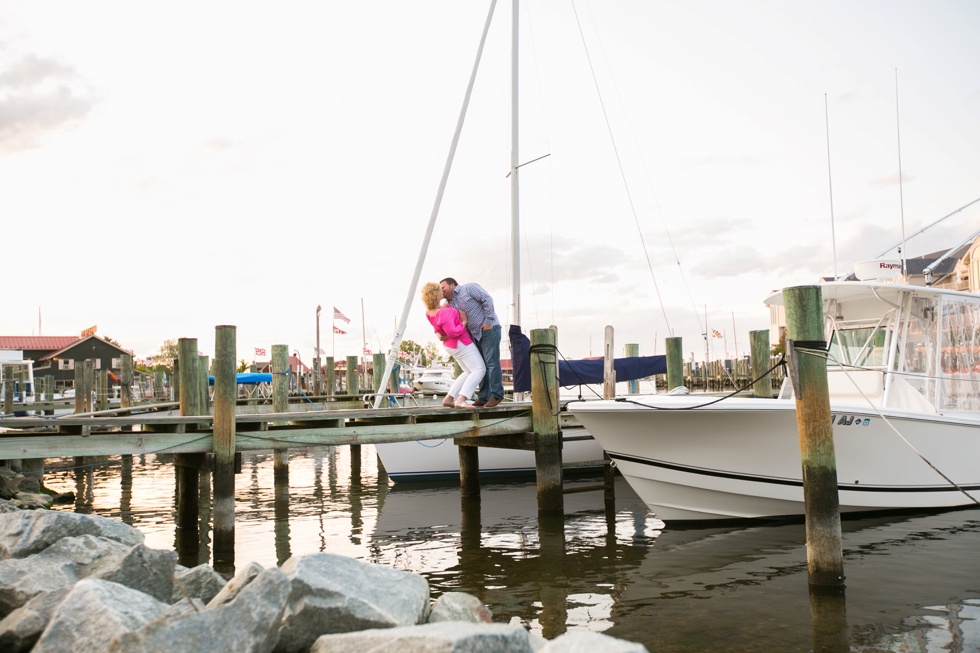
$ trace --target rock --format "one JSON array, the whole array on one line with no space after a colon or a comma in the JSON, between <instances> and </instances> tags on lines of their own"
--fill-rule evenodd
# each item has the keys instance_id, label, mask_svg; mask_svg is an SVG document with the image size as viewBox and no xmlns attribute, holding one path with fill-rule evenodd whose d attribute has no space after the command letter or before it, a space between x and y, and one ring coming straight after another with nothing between
<instances>
[{"instance_id":1,"label":"rock","mask_svg":"<svg viewBox=\"0 0 980 653\"><path fill-rule=\"evenodd\" d=\"M48 624L53 613L70 591L70 586L57 590L37 595L24 605L12 612L0 622L0 650L9 653L19 653L29 651L34 645Z\"/></svg>"},{"instance_id":2,"label":"rock","mask_svg":"<svg viewBox=\"0 0 980 653\"><path fill-rule=\"evenodd\" d=\"M70 491L64 493L56 494L54 497L54 504L70 504L74 503L75 499L75 493Z\"/></svg>"},{"instance_id":3,"label":"rock","mask_svg":"<svg viewBox=\"0 0 980 653\"><path fill-rule=\"evenodd\" d=\"M0 514L2 514L19 511L20 509L10 501L5 499L0 499Z\"/></svg>"},{"instance_id":4,"label":"rock","mask_svg":"<svg viewBox=\"0 0 980 653\"><path fill-rule=\"evenodd\" d=\"M96 579L85 579L76 584L54 612L49 623L33 649L35 653L60 653L68 650L74 653L103 653L115 638L127 632L142 627L163 614L168 606L139 591L112 582Z\"/></svg>"},{"instance_id":5,"label":"rock","mask_svg":"<svg viewBox=\"0 0 980 653\"><path fill-rule=\"evenodd\" d=\"M53 498L49 495L38 493L31 493L22 491L17 494L16 498L23 503L24 507L28 509L48 508L53 502Z\"/></svg>"},{"instance_id":6,"label":"rock","mask_svg":"<svg viewBox=\"0 0 980 653\"><path fill-rule=\"evenodd\" d=\"M13 499L16 493L16 488L10 486L10 477L7 473L0 476L0 499L8 500ZM1 470L6 468L0 468Z\"/></svg>"},{"instance_id":7,"label":"rock","mask_svg":"<svg viewBox=\"0 0 980 653\"><path fill-rule=\"evenodd\" d=\"M41 484L37 477L33 476L26 476L22 474L17 474L12 477L6 479L7 485L17 493L39 493L41 490Z\"/></svg>"},{"instance_id":8,"label":"rock","mask_svg":"<svg viewBox=\"0 0 980 653\"><path fill-rule=\"evenodd\" d=\"M529 632L528 635L529 640L533 653L540 653L548 643L548 640L541 636Z\"/></svg>"},{"instance_id":9,"label":"rock","mask_svg":"<svg viewBox=\"0 0 980 653\"><path fill-rule=\"evenodd\" d=\"M374 629L348 633L321 636L310 649L311 653L360 653L365 651L409 653L532 653L527 631L518 624L479 624L468 622L440 622L422 625L384 629Z\"/></svg>"},{"instance_id":10,"label":"rock","mask_svg":"<svg viewBox=\"0 0 980 653\"><path fill-rule=\"evenodd\" d=\"M206 609L205 605L201 600L196 598L188 599L184 598L168 607L164 614L159 618L164 619L168 619L180 616L192 612L200 612Z\"/></svg>"},{"instance_id":11,"label":"rock","mask_svg":"<svg viewBox=\"0 0 980 653\"><path fill-rule=\"evenodd\" d=\"M552 640L542 649L540 653L648 653L646 647L640 644L590 631L570 631Z\"/></svg>"},{"instance_id":12,"label":"rock","mask_svg":"<svg viewBox=\"0 0 980 653\"><path fill-rule=\"evenodd\" d=\"M114 541L89 535L63 538L41 553L25 558L0 560L0 616L5 616L38 595L72 585L82 578L112 566L125 554L127 547Z\"/></svg>"},{"instance_id":13,"label":"rock","mask_svg":"<svg viewBox=\"0 0 980 653\"><path fill-rule=\"evenodd\" d=\"M427 619L428 623L447 621L463 621L477 623L492 623L492 613L477 597L461 592L447 592L440 596L433 606Z\"/></svg>"},{"instance_id":14,"label":"rock","mask_svg":"<svg viewBox=\"0 0 980 653\"><path fill-rule=\"evenodd\" d=\"M212 600L226 585L227 581L211 567L207 565L200 565L190 569L185 568L181 571L175 571L174 575L171 602L175 603L186 597L184 593L193 598L199 599L206 604Z\"/></svg>"},{"instance_id":15,"label":"rock","mask_svg":"<svg viewBox=\"0 0 980 653\"><path fill-rule=\"evenodd\" d=\"M0 560L11 558L22 558L42 551L64 537L78 536L87 534L106 538L130 546L143 543L143 535L137 530L121 522L97 516L63 512L41 511L21 511L0 515Z\"/></svg>"},{"instance_id":16,"label":"rock","mask_svg":"<svg viewBox=\"0 0 980 653\"><path fill-rule=\"evenodd\" d=\"M25 509L25 506L23 502L15 498L10 500L11 505L17 509L17 510L21 510Z\"/></svg>"},{"instance_id":17,"label":"rock","mask_svg":"<svg viewBox=\"0 0 980 653\"><path fill-rule=\"evenodd\" d=\"M217 651L237 653L270 653L276 645L279 624L289 596L289 581L279 568L271 568L264 571L243 587L232 601L198 612L190 609L175 617L161 618L137 630L120 635L109 646L110 653L210 653Z\"/></svg>"},{"instance_id":18,"label":"rock","mask_svg":"<svg viewBox=\"0 0 980 653\"><path fill-rule=\"evenodd\" d=\"M207 604L207 608L211 609L231 601L250 583L263 571L263 567L259 564L255 562L251 562L220 590Z\"/></svg>"},{"instance_id":19,"label":"rock","mask_svg":"<svg viewBox=\"0 0 980 653\"><path fill-rule=\"evenodd\" d=\"M113 567L101 571L94 576L104 580L118 583L147 594L160 601L171 604L174 590L174 569L177 557L176 552L150 549L142 544L137 544L128 550Z\"/></svg>"},{"instance_id":20,"label":"rock","mask_svg":"<svg viewBox=\"0 0 980 653\"><path fill-rule=\"evenodd\" d=\"M282 621L277 652L305 651L323 634L412 625L420 622L428 606L429 588L426 579L415 574L332 554L319 553L305 556L295 556L283 563L282 570L290 580L289 602Z\"/></svg>"}]
</instances>

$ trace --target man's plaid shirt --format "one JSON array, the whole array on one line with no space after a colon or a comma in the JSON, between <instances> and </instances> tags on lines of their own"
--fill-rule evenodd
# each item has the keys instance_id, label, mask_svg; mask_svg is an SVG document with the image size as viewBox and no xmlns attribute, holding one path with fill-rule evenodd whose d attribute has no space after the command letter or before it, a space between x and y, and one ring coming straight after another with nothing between
<instances>
[{"instance_id":1,"label":"man's plaid shirt","mask_svg":"<svg viewBox=\"0 0 980 653\"><path fill-rule=\"evenodd\" d=\"M482 325L487 324L499 327L500 323L495 312L494 303L490 294L477 283L468 283L457 286L454 290L454 299L449 301L449 305L466 313L467 327L473 339L477 341L482 339Z\"/></svg>"}]
</instances>

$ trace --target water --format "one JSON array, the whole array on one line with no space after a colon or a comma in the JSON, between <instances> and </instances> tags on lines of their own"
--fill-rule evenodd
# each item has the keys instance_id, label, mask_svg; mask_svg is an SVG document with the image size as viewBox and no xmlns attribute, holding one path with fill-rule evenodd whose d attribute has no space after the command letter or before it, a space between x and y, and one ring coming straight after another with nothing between
<instances>
[{"instance_id":1,"label":"water","mask_svg":"<svg viewBox=\"0 0 980 653\"><path fill-rule=\"evenodd\" d=\"M485 484L480 504L461 506L458 488L390 486L372 448L365 446L354 461L349 447L327 447L291 452L289 486L273 484L272 453L245 454L242 474L236 477L236 568L254 560L265 566L280 564L291 555L325 551L421 573L429 580L433 595L462 589L478 596L493 609L496 620L520 623L549 638L571 629L590 629L640 642L656 652L725 651L781 652L831 650L957 653L980 650L980 514L976 510L844 520L846 615L840 599L812 604L807 588L804 526L799 523L683 528L665 527L618 478L616 514L605 515L601 492L566 495L565 519L538 521L534 483ZM61 507L120 519L142 530L150 547L177 549L183 565L212 562L209 529L179 540L174 525L174 472L170 456L146 456L75 469L73 460L50 461L44 483L57 491L76 491L76 505ZM203 525L210 521L210 488L203 474L200 507Z\"/></svg>"}]
</instances>

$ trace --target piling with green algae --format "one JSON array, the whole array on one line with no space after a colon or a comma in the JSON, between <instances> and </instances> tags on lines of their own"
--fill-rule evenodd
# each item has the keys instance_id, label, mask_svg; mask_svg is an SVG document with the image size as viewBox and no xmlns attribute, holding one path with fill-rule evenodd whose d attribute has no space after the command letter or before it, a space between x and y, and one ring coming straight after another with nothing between
<instances>
[{"instance_id":1,"label":"piling with green algae","mask_svg":"<svg viewBox=\"0 0 980 653\"><path fill-rule=\"evenodd\" d=\"M273 387L273 413L288 413L289 372L290 372L289 362L288 345L276 344L271 347L272 361ZM289 454L288 449L274 449L274 478L279 479L288 478L288 466ZM276 422L277 425L283 425L289 422Z\"/></svg>"},{"instance_id":2,"label":"piling with green algae","mask_svg":"<svg viewBox=\"0 0 980 653\"><path fill-rule=\"evenodd\" d=\"M191 544L197 542L199 511L199 473L203 465L204 455L198 453L174 455L174 463L177 480L177 539ZM195 416L203 414L202 397L200 386L201 378L199 370L198 342L196 338L179 338L178 343L178 355L177 366L179 377L180 416ZM180 550L178 561L185 566L196 566L197 548L192 546Z\"/></svg>"},{"instance_id":3,"label":"piling with green algae","mask_svg":"<svg viewBox=\"0 0 980 653\"><path fill-rule=\"evenodd\" d=\"M214 548L215 568L221 571L234 569L235 512L234 493L234 471L237 387L236 370L236 327L228 325L216 326L214 370L214 445L214 488Z\"/></svg>"},{"instance_id":4,"label":"piling with green algae","mask_svg":"<svg viewBox=\"0 0 980 653\"><path fill-rule=\"evenodd\" d=\"M820 286L801 286L782 290L787 326L787 339L790 343L790 372L795 378L796 409L803 476L806 519L808 579L812 586L842 587L844 583L837 471L825 357L814 350L823 349L824 327L822 292Z\"/></svg>"},{"instance_id":5,"label":"piling with green algae","mask_svg":"<svg viewBox=\"0 0 980 653\"><path fill-rule=\"evenodd\" d=\"M753 396L763 398L772 398L773 394L771 374L767 372L771 366L769 330L754 330L749 332L751 351L751 379L756 380L753 386Z\"/></svg>"},{"instance_id":6,"label":"piling with green algae","mask_svg":"<svg viewBox=\"0 0 980 653\"><path fill-rule=\"evenodd\" d=\"M678 337L666 338L667 387L668 392L677 387L684 386L683 351L682 338Z\"/></svg>"}]
</instances>

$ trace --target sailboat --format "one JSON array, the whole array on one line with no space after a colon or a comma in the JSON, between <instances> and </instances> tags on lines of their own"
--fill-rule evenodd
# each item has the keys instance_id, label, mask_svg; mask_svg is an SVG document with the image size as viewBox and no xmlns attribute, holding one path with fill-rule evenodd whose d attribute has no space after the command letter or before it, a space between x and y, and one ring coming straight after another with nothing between
<instances>
[{"instance_id":1,"label":"sailboat","mask_svg":"<svg viewBox=\"0 0 980 653\"><path fill-rule=\"evenodd\" d=\"M452 480L459 477L458 448L450 441L377 444L378 453L390 478L394 481ZM511 325L521 325L521 308L519 180L520 172L518 130L518 73L519 0L512 0L512 68L510 185L511 195ZM411 307L416 299L422 269L450 171L497 0L491 0L490 8L482 34L458 121L410 287L391 349L388 353L384 378L389 378L394 366ZM504 476L535 473L534 452L502 449L487 449L480 457L480 476ZM581 428L564 430L563 463L566 467L597 468L602 465L603 451L588 432ZM384 396L378 395L373 407L380 408Z\"/></svg>"}]
</instances>

